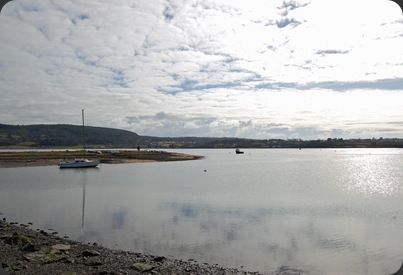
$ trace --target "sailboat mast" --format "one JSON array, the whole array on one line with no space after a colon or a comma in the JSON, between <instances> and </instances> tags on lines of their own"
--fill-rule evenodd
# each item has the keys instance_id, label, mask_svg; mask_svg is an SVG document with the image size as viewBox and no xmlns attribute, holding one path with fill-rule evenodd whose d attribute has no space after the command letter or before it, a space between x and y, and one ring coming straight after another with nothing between
<instances>
[{"instance_id":1,"label":"sailboat mast","mask_svg":"<svg viewBox=\"0 0 403 275\"><path fill-rule=\"evenodd\" d=\"M85 137L84 128L84 109L82 109L82 140L84 153L84 155L86 151L85 144L85 140L84 135Z\"/></svg>"}]
</instances>

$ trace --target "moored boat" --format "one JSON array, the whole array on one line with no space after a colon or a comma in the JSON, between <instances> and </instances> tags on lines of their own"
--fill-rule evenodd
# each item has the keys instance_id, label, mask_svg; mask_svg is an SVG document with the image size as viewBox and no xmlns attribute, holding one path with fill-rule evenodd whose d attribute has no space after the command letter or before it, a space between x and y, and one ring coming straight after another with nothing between
<instances>
[{"instance_id":1,"label":"moored boat","mask_svg":"<svg viewBox=\"0 0 403 275\"><path fill-rule=\"evenodd\" d=\"M59 163L59 167L62 168L82 168L95 167L99 164L99 160L78 159L73 159L75 160L65 161L60 161Z\"/></svg>"},{"instance_id":2,"label":"moored boat","mask_svg":"<svg viewBox=\"0 0 403 275\"><path fill-rule=\"evenodd\" d=\"M244 153L242 150L241 152L239 148L238 148L235 150L236 154L243 154Z\"/></svg>"},{"instance_id":3,"label":"moored boat","mask_svg":"<svg viewBox=\"0 0 403 275\"><path fill-rule=\"evenodd\" d=\"M77 158L73 160L60 160L59 163L59 167L62 168L84 168L95 167L100 163L99 159L95 160L89 160L85 158ZM84 156L86 153L85 145L84 132L84 108L82 111L82 126L83 134L82 132L83 138L83 144Z\"/></svg>"}]
</instances>

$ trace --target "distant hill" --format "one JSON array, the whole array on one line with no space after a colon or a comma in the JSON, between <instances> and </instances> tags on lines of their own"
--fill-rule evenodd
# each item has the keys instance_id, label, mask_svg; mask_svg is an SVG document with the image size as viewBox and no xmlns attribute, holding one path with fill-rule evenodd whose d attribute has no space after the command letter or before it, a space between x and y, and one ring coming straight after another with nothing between
<instances>
[{"instance_id":1,"label":"distant hill","mask_svg":"<svg viewBox=\"0 0 403 275\"><path fill-rule=\"evenodd\" d=\"M261 140L255 139L233 138L199 137L161 137L141 136L133 132L125 130L101 127L85 126L85 142L86 148L137 148L138 145L142 148L383 148L387 147L394 148L403 148L403 139L396 138L388 139L355 139L329 138L325 140L277 139L267 139ZM82 148L83 140L83 130L82 126L61 124L53 125L14 125L0 124L0 148Z\"/></svg>"},{"instance_id":2,"label":"distant hill","mask_svg":"<svg viewBox=\"0 0 403 275\"><path fill-rule=\"evenodd\" d=\"M82 147L83 141L83 130L82 126L68 125L61 124L59 125L35 125L19 126L0 124L0 146L49 147ZM137 146L140 137L135 133L123 130L100 127L96 127L86 126L84 130L85 132L85 141L86 145L91 146L97 145L107 147L113 147L117 146L132 147Z\"/></svg>"},{"instance_id":3,"label":"distant hill","mask_svg":"<svg viewBox=\"0 0 403 275\"><path fill-rule=\"evenodd\" d=\"M82 126L62 124L52 125L14 125L0 124L0 147L5 148L65 148L74 147L81 148L83 145L83 130ZM133 132L125 130L101 127L85 126L85 142L86 148L136 148L139 146L142 148L154 148L165 147L163 148L183 147L187 148L202 147L205 143L209 143L218 138L194 138L190 137L168 138L164 138L145 136L140 136Z\"/></svg>"}]
</instances>

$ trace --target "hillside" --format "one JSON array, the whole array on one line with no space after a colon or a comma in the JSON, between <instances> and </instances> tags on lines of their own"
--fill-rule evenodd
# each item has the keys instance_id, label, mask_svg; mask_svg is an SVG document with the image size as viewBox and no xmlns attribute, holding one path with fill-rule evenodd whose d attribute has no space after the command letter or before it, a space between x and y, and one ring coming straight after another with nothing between
<instances>
[{"instance_id":1,"label":"hillside","mask_svg":"<svg viewBox=\"0 0 403 275\"><path fill-rule=\"evenodd\" d=\"M83 130L82 126L61 124L53 125L14 125L0 124L0 148L59 148L82 147L83 141ZM203 144L210 142L216 138L190 138L186 137L180 138L162 138L146 136L139 136L138 134L125 130L101 127L85 126L85 142L86 148L137 148L138 145L142 148L155 148L162 147L166 148L173 147L184 147L188 148L203 147Z\"/></svg>"},{"instance_id":2,"label":"hillside","mask_svg":"<svg viewBox=\"0 0 403 275\"><path fill-rule=\"evenodd\" d=\"M262 140L254 139L232 138L198 137L161 137L141 136L133 132L119 129L100 127L85 126L85 140L86 148L136 148L139 146L142 148L251 148L387 148L403 148L403 139L398 138L386 139L381 138L377 139L357 139L329 138L324 140L276 139L266 139ZM82 144L83 130L82 126L60 124L56 125L28 125L24 126L0 124L0 148L81 148Z\"/></svg>"},{"instance_id":3,"label":"hillside","mask_svg":"<svg viewBox=\"0 0 403 275\"><path fill-rule=\"evenodd\" d=\"M82 126L68 125L37 125L17 126L0 124L0 147L11 146L34 147L81 147L83 143L83 130ZM85 126L85 141L86 145L91 146L115 147L118 146L133 147L138 145L139 136L135 133L123 130L99 127Z\"/></svg>"}]
</instances>

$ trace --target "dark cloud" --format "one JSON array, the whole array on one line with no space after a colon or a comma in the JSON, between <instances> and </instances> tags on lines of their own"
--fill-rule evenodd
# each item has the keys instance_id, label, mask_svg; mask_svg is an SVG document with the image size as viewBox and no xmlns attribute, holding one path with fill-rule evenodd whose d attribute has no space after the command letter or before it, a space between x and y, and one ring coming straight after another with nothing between
<instances>
[{"instance_id":1,"label":"dark cloud","mask_svg":"<svg viewBox=\"0 0 403 275\"><path fill-rule=\"evenodd\" d=\"M403 84L403 78L395 78L391 79L383 79L367 81L350 81L352 82L336 81L313 82L301 85L297 85L293 86L298 89L308 90L314 88L320 88L333 90L338 91L345 91L354 89L373 90L402 90Z\"/></svg>"},{"instance_id":2,"label":"dark cloud","mask_svg":"<svg viewBox=\"0 0 403 275\"><path fill-rule=\"evenodd\" d=\"M311 82L306 83L306 84L294 82L262 82L254 86L258 89L278 90L281 89L288 88L300 90L323 89L338 91L342 92L356 89L369 90L395 90L397 91L402 90L403 84L403 78L395 78L393 79L385 79L362 81L333 81Z\"/></svg>"},{"instance_id":3,"label":"dark cloud","mask_svg":"<svg viewBox=\"0 0 403 275\"><path fill-rule=\"evenodd\" d=\"M79 14L70 19L73 24L75 25L79 24L80 21L88 20L89 19L89 15L87 14Z\"/></svg>"},{"instance_id":4,"label":"dark cloud","mask_svg":"<svg viewBox=\"0 0 403 275\"><path fill-rule=\"evenodd\" d=\"M320 51L316 51L316 54L324 56L324 55L331 54L346 54L350 52L346 50L342 51L344 50L318 50Z\"/></svg>"},{"instance_id":5,"label":"dark cloud","mask_svg":"<svg viewBox=\"0 0 403 275\"><path fill-rule=\"evenodd\" d=\"M284 28L290 25L294 27L298 25L299 24L301 23L299 22L293 18L289 19L290 18L284 18L278 21L276 21L276 24L278 28Z\"/></svg>"},{"instance_id":6,"label":"dark cloud","mask_svg":"<svg viewBox=\"0 0 403 275\"><path fill-rule=\"evenodd\" d=\"M163 15L165 19L165 20L169 22L170 21L174 18L174 12L171 7L167 6L167 8L166 6L163 12Z\"/></svg>"}]
</instances>

